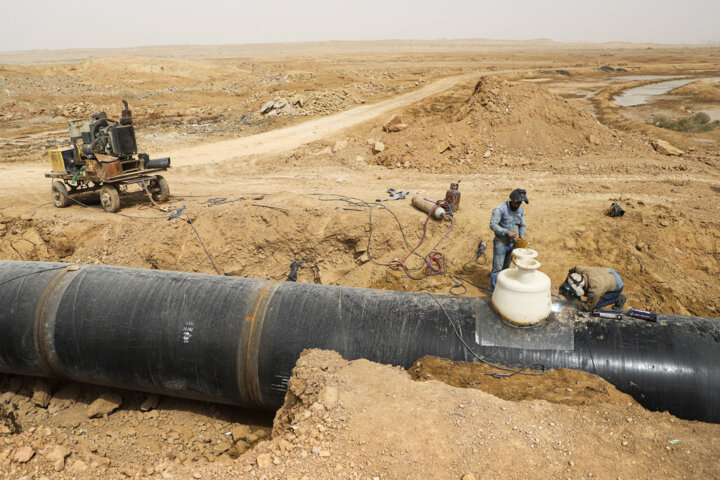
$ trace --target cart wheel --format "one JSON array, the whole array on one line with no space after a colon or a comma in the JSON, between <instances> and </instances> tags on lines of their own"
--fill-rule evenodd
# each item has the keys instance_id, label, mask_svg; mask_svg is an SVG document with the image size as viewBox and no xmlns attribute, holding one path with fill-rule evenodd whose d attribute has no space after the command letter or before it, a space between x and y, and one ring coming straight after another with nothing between
<instances>
[{"instance_id":1,"label":"cart wheel","mask_svg":"<svg viewBox=\"0 0 720 480\"><path fill-rule=\"evenodd\" d=\"M64 183L56 180L57 181L53 181L51 188L51 192L54 205L58 208L64 208L70 205L70 200L68 192L66 187Z\"/></svg>"},{"instance_id":2,"label":"cart wheel","mask_svg":"<svg viewBox=\"0 0 720 480\"><path fill-rule=\"evenodd\" d=\"M120 207L120 196L118 190L114 185L107 184L103 185L100 191L100 200L104 210L111 213L118 211Z\"/></svg>"},{"instance_id":3,"label":"cart wheel","mask_svg":"<svg viewBox=\"0 0 720 480\"><path fill-rule=\"evenodd\" d=\"M170 196L170 192L169 187L166 180L161 175L157 175L150 190L152 194L153 200L156 202L164 202L169 200Z\"/></svg>"}]
</instances>

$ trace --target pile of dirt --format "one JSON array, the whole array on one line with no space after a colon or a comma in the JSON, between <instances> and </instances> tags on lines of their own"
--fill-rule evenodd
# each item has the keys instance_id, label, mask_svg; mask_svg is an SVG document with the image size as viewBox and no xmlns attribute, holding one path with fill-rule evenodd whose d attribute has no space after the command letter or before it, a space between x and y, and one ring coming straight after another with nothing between
<instances>
[{"instance_id":1,"label":"pile of dirt","mask_svg":"<svg viewBox=\"0 0 720 480\"><path fill-rule=\"evenodd\" d=\"M0 214L0 257L4 259L41 261L56 261L65 259L72 255L75 245L64 235L57 235L53 233L53 226L44 222L34 222L30 215L23 218L13 217L6 217Z\"/></svg>"},{"instance_id":2,"label":"pile of dirt","mask_svg":"<svg viewBox=\"0 0 720 480\"><path fill-rule=\"evenodd\" d=\"M590 149L606 150L618 142L613 131L601 125L586 112L575 108L562 98L551 93L542 86L520 82L510 83L497 77L487 76L478 81L471 96L465 103L455 110L453 120L457 122L464 122L478 132L492 131L496 142L510 150L526 148L551 152L562 145L566 149L586 146Z\"/></svg>"},{"instance_id":3,"label":"pile of dirt","mask_svg":"<svg viewBox=\"0 0 720 480\"><path fill-rule=\"evenodd\" d=\"M305 350L293 371L285 401L269 429L270 415L261 412L81 384L7 375L0 376L0 471L14 479L33 474L37 478L164 478L223 479L246 478L284 479L321 478L357 479L376 478L611 478L718 478L720 461L720 426L680 420L666 413L648 412L603 380L586 373L567 370L549 371L538 377L492 378L484 366L424 357L409 372L364 360L346 361L333 351ZM609 464L607 458L622 458L626 461Z\"/></svg>"},{"instance_id":4,"label":"pile of dirt","mask_svg":"<svg viewBox=\"0 0 720 480\"><path fill-rule=\"evenodd\" d=\"M437 381L414 382L404 370L363 360L348 362L333 352L312 350L304 352L294 369L285 403L275 417L272 439L260 443L231 466L208 465L202 472L219 479L229 479L241 475L251 478L279 479L324 478L354 479L377 478L535 478L539 479L588 478L714 478L719 474L720 446L712 440L720 433L720 426L679 420L666 413L649 412L632 402L605 403L602 395L595 401L575 406L551 403L539 397L523 401L508 401L475 389L456 388ZM574 375L561 373L553 377L536 377L535 382L552 384L538 390L575 388ZM170 473L184 476L192 471L189 467L179 466ZM622 457L624 462L607 462ZM589 384L602 385L602 379ZM502 383L508 379L492 379Z\"/></svg>"},{"instance_id":5,"label":"pile of dirt","mask_svg":"<svg viewBox=\"0 0 720 480\"><path fill-rule=\"evenodd\" d=\"M476 171L491 165L523 166L551 164L557 160L576 155L608 154L618 152L651 152L649 146L640 139L618 132L599 123L588 113L577 108L540 85L523 82L510 82L494 76L485 76L477 83L468 97L458 93L437 96L403 113L403 122L409 126L401 131L381 131L377 126L368 133L368 144L378 140L383 143L384 149L369 156L368 162L393 168L400 167L434 171Z\"/></svg>"}]
</instances>

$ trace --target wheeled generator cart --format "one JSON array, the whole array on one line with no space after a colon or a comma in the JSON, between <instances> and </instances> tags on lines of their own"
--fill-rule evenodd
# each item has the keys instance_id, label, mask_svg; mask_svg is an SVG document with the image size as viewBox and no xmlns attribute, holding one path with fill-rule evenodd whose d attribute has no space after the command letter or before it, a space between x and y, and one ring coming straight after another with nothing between
<instances>
[{"instance_id":1,"label":"wheeled generator cart","mask_svg":"<svg viewBox=\"0 0 720 480\"><path fill-rule=\"evenodd\" d=\"M136 185L149 194L154 202L164 202L170 198L170 192L167 182L159 173L167 170L170 166L170 158L150 159L148 155L143 153L137 154L134 128L131 115L125 100L121 121L110 120L103 111L87 119L69 121L71 144L69 148L48 151L52 170L44 175L52 180L51 192L54 205L59 208L67 207L73 203L72 195L85 193L99 190L101 205L106 212L117 212L120 208L120 194L128 191L129 186Z\"/></svg>"}]
</instances>

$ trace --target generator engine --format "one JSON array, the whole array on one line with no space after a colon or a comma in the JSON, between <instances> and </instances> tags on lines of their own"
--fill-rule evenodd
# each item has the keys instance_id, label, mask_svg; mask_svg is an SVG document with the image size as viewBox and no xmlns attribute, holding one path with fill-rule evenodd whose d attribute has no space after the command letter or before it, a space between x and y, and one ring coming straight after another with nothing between
<instances>
[{"instance_id":1,"label":"generator engine","mask_svg":"<svg viewBox=\"0 0 720 480\"><path fill-rule=\"evenodd\" d=\"M96 159L95 154L107 155L119 158L129 157L137 153L137 147L134 128L132 124L132 117L127 102L123 100L122 118L119 122L108 118L105 112L92 115L87 128L81 131L82 147L82 155Z\"/></svg>"}]
</instances>

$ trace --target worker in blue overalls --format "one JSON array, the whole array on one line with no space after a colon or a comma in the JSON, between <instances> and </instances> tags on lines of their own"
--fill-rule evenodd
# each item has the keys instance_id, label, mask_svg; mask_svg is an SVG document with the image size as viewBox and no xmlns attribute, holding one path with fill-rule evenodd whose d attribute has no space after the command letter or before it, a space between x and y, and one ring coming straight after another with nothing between
<instances>
[{"instance_id":1,"label":"worker in blue overalls","mask_svg":"<svg viewBox=\"0 0 720 480\"><path fill-rule=\"evenodd\" d=\"M491 292L495 288L499 272L508 268L512 259L512 252L518 239L525 241L526 229L525 216L522 203L529 203L525 189L514 189L507 201L493 210L490 222L490 228L494 232L492 269L490 273L491 285Z\"/></svg>"}]
</instances>

